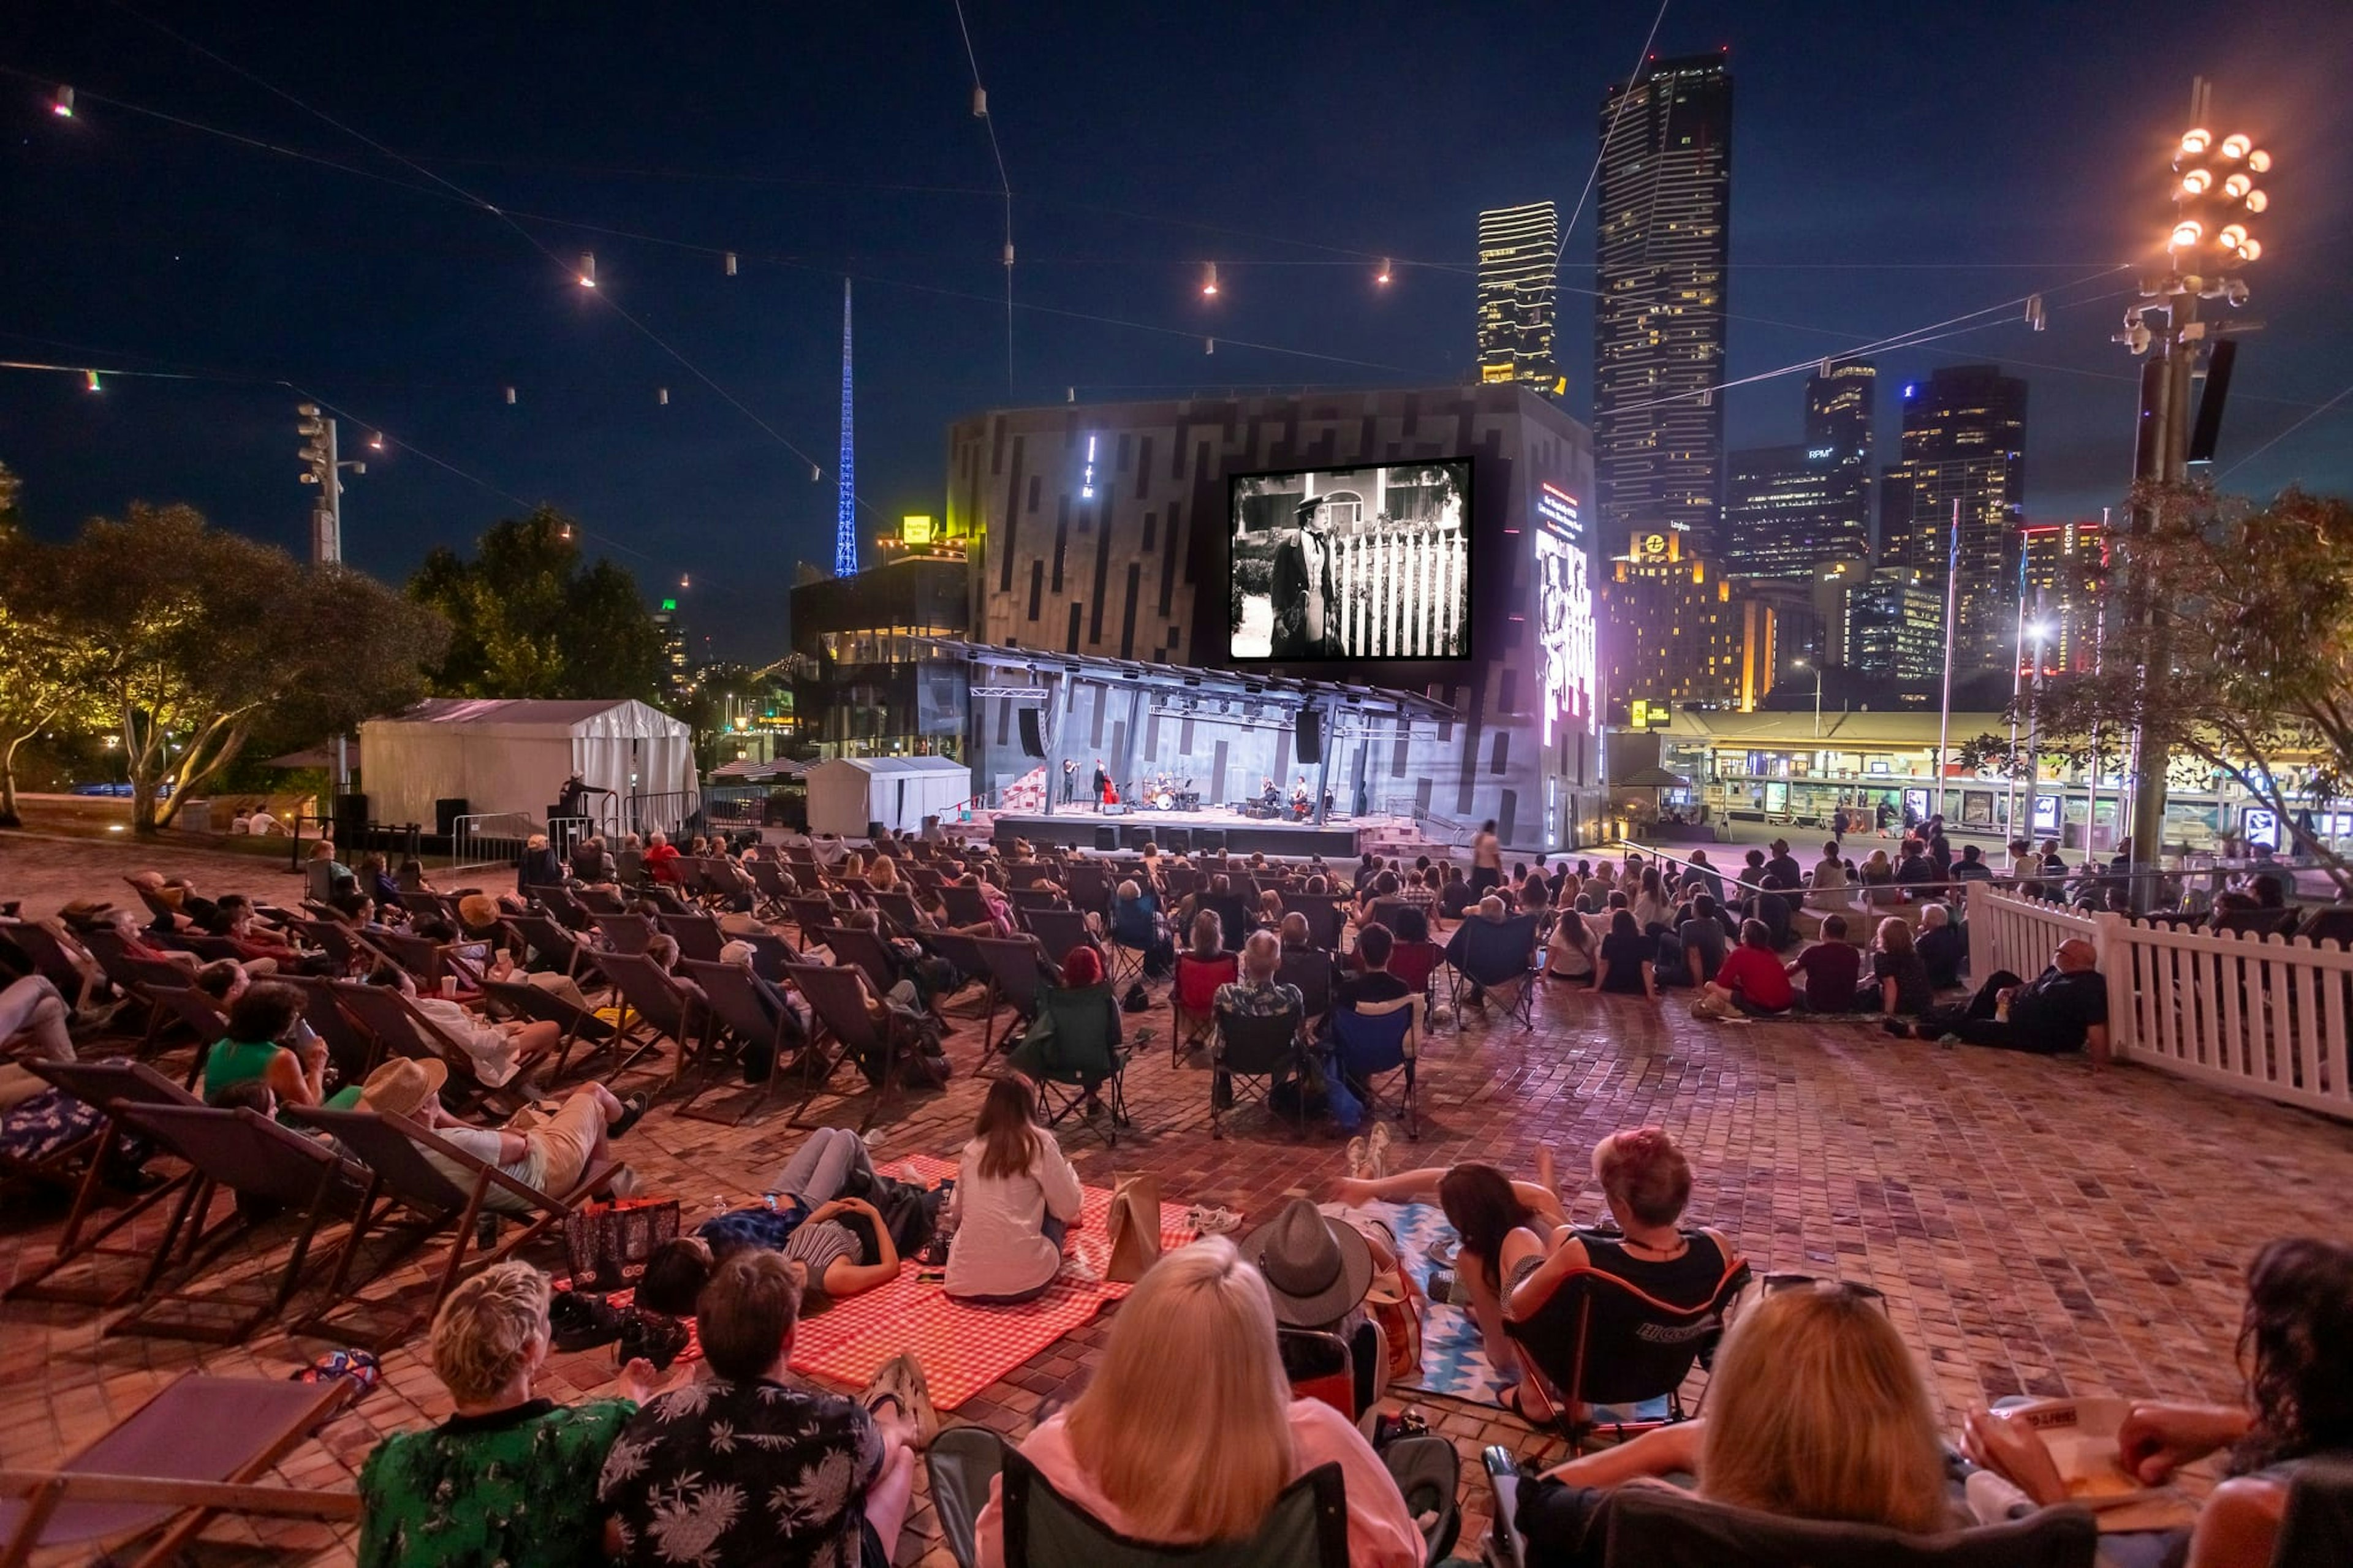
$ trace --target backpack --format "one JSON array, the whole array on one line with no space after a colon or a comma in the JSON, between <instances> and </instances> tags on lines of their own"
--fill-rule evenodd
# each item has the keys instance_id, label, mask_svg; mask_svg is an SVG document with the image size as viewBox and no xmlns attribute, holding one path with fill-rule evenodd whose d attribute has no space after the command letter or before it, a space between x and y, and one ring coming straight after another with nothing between
<instances>
[{"instance_id":1,"label":"backpack","mask_svg":"<svg viewBox=\"0 0 2353 1568\"><path fill-rule=\"evenodd\" d=\"M1121 1003L1123 1012L1133 1014L1150 1011L1151 1004L1144 984L1140 981L1132 984Z\"/></svg>"}]
</instances>

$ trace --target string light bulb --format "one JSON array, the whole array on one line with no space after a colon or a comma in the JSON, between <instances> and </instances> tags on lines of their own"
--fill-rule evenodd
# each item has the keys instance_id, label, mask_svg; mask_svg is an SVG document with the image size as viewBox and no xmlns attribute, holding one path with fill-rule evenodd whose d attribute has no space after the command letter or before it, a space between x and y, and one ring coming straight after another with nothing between
<instances>
[{"instance_id":1,"label":"string light bulb","mask_svg":"<svg viewBox=\"0 0 2353 1568\"><path fill-rule=\"evenodd\" d=\"M733 251L723 253L723 272L725 276L733 277L738 275L738 255Z\"/></svg>"},{"instance_id":2,"label":"string light bulb","mask_svg":"<svg viewBox=\"0 0 2353 1568\"><path fill-rule=\"evenodd\" d=\"M679 585L681 590L691 589L691 582L689 574L681 574Z\"/></svg>"},{"instance_id":3,"label":"string light bulb","mask_svg":"<svg viewBox=\"0 0 2353 1568\"><path fill-rule=\"evenodd\" d=\"M2211 132L2202 128L2194 128L2184 133L2180 142L2180 149L2183 153L2194 156L2203 153L2211 143Z\"/></svg>"},{"instance_id":4,"label":"string light bulb","mask_svg":"<svg viewBox=\"0 0 2353 1568\"><path fill-rule=\"evenodd\" d=\"M561 526L559 535L560 539L565 542L570 542L574 534L570 524L566 522Z\"/></svg>"},{"instance_id":5,"label":"string light bulb","mask_svg":"<svg viewBox=\"0 0 2353 1568\"><path fill-rule=\"evenodd\" d=\"M2248 212L2257 214L2264 212L2268 205L2268 196L2262 189L2253 189L2248 192L2244 199L2244 204Z\"/></svg>"},{"instance_id":6,"label":"string light bulb","mask_svg":"<svg viewBox=\"0 0 2353 1568\"><path fill-rule=\"evenodd\" d=\"M61 85L57 88L52 106L52 113L58 118L70 119L75 117L75 89L70 86Z\"/></svg>"},{"instance_id":7,"label":"string light bulb","mask_svg":"<svg viewBox=\"0 0 2353 1568\"><path fill-rule=\"evenodd\" d=\"M2194 167L2184 174L2181 182L2181 190L2184 195L2194 196L2203 194L2211 184L2211 172L2203 167Z\"/></svg>"},{"instance_id":8,"label":"string light bulb","mask_svg":"<svg viewBox=\"0 0 2353 1568\"><path fill-rule=\"evenodd\" d=\"M504 402L509 405L514 405L517 402L517 389L512 385L508 385L503 388L504 395Z\"/></svg>"},{"instance_id":9,"label":"string light bulb","mask_svg":"<svg viewBox=\"0 0 2353 1568\"><path fill-rule=\"evenodd\" d=\"M596 259L593 252L585 252L581 255L577 280L581 287L593 289L597 287Z\"/></svg>"},{"instance_id":10,"label":"string light bulb","mask_svg":"<svg viewBox=\"0 0 2353 1568\"><path fill-rule=\"evenodd\" d=\"M2253 187L2253 182L2249 175L2242 172L2234 172L2224 180L2222 189L2225 195L2233 199L2242 198Z\"/></svg>"},{"instance_id":11,"label":"string light bulb","mask_svg":"<svg viewBox=\"0 0 2353 1568\"><path fill-rule=\"evenodd\" d=\"M820 467L813 461L811 471L811 482L821 482L822 477L822 471Z\"/></svg>"},{"instance_id":12,"label":"string light bulb","mask_svg":"<svg viewBox=\"0 0 2353 1568\"><path fill-rule=\"evenodd\" d=\"M2259 258L2263 253L2263 247L2257 239L2249 237L2239 248L2238 257L2243 262L2252 262Z\"/></svg>"},{"instance_id":13,"label":"string light bulb","mask_svg":"<svg viewBox=\"0 0 2353 1568\"><path fill-rule=\"evenodd\" d=\"M100 374L95 369L86 371L86 392L96 393L102 391Z\"/></svg>"},{"instance_id":14,"label":"string light bulb","mask_svg":"<svg viewBox=\"0 0 2353 1568\"><path fill-rule=\"evenodd\" d=\"M2177 225L2172 232L2172 245L2177 247L2185 247L2195 246L2204 235L2202 226L2197 219L2184 219Z\"/></svg>"},{"instance_id":15,"label":"string light bulb","mask_svg":"<svg viewBox=\"0 0 2353 1568\"><path fill-rule=\"evenodd\" d=\"M1216 349L1216 341L1213 337L1205 339L1205 355L1214 355Z\"/></svg>"},{"instance_id":16,"label":"string light bulb","mask_svg":"<svg viewBox=\"0 0 2353 1568\"><path fill-rule=\"evenodd\" d=\"M385 438L382 431L375 431L370 437L368 444L372 450L381 452L385 449Z\"/></svg>"},{"instance_id":17,"label":"string light bulb","mask_svg":"<svg viewBox=\"0 0 2353 1568\"><path fill-rule=\"evenodd\" d=\"M1216 297L1219 292L1219 286L1217 264L1213 261L1206 262L1201 291L1204 297Z\"/></svg>"},{"instance_id":18,"label":"string light bulb","mask_svg":"<svg viewBox=\"0 0 2353 1568\"><path fill-rule=\"evenodd\" d=\"M1389 258L1385 258L1381 259L1376 279L1377 284L1384 286L1388 285L1392 279L1392 269Z\"/></svg>"}]
</instances>

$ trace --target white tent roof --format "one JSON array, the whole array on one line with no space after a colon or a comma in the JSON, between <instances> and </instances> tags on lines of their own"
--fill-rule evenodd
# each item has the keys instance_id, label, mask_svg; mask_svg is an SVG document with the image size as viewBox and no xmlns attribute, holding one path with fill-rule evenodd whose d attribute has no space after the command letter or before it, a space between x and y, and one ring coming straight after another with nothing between
<instances>
[{"instance_id":1,"label":"white tent roof","mask_svg":"<svg viewBox=\"0 0 2353 1568\"><path fill-rule=\"evenodd\" d=\"M971 772L967 764L944 758L933 756L872 757L839 758L810 764L810 771L847 767L875 774L954 774L968 780Z\"/></svg>"},{"instance_id":2,"label":"white tent roof","mask_svg":"<svg viewBox=\"0 0 2353 1568\"><path fill-rule=\"evenodd\" d=\"M506 700L447 698L427 700L398 714L368 721L369 727L420 724L465 727L489 732L581 735L619 738L666 738L687 735L688 726L670 715L636 700Z\"/></svg>"}]
</instances>

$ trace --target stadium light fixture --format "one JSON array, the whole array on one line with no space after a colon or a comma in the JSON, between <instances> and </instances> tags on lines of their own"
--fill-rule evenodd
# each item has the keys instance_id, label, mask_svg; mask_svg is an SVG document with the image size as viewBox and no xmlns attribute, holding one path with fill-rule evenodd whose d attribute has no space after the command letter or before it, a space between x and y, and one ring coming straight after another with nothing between
<instances>
[{"instance_id":1,"label":"stadium light fixture","mask_svg":"<svg viewBox=\"0 0 2353 1568\"><path fill-rule=\"evenodd\" d=\"M1201 286L1201 292L1205 298L1215 298L1219 292L1219 285L1217 264L1213 261L1205 263L1205 270Z\"/></svg>"}]
</instances>

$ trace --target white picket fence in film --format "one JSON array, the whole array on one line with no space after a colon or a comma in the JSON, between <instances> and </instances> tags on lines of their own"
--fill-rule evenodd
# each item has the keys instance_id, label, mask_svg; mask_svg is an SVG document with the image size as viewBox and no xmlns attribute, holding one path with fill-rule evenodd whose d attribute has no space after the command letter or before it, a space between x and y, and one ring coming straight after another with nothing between
<instances>
[{"instance_id":1,"label":"white picket fence in film","mask_svg":"<svg viewBox=\"0 0 2353 1568\"><path fill-rule=\"evenodd\" d=\"M2081 914L1978 884L1971 885L1968 903L1972 971L1982 976L2002 968L2029 979L2041 973L2062 941L2079 935L2094 942L2108 989L2112 1047L2117 1058L2342 1118L2353 1119L2353 1076L2348 1076L2348 1048L2353 1046L2353 952L2337 943L2175 929L2110 914Z\"/></svg>"},{"instance_id":2,"label":"white picket fence in film","mask_svg":"<svg viewBox=\"0 0 2353 1568\"><path fill-rule=\"evenodd\" d=\"M1465 645L1469 605L1468 555L1463 529L1424 523L1388 525L1359 534L1333 537L1335 584L1340 598L1339 639L1345 656L1372 658L1440 658L1456 656Z\"/></svg>"}]
</instances>

